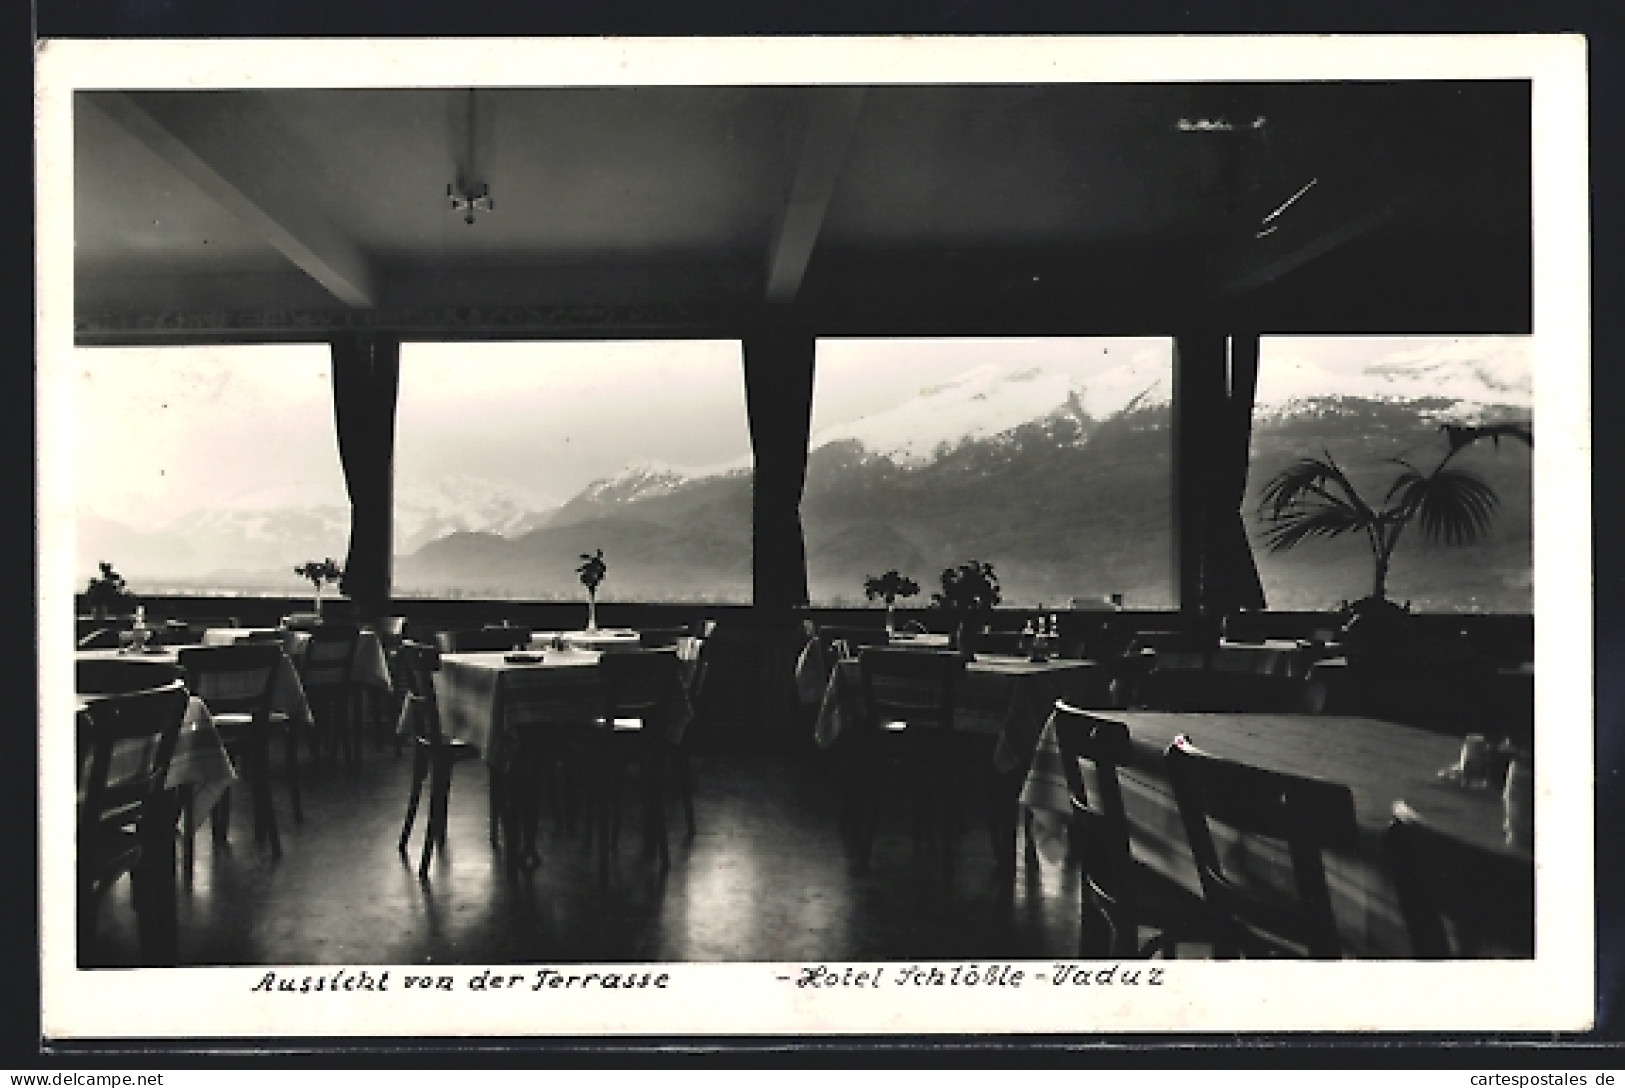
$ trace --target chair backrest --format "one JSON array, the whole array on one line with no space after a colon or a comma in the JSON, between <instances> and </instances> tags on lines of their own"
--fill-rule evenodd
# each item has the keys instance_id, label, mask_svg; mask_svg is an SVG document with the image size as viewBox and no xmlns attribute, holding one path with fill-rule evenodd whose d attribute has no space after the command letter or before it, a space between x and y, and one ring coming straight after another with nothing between
<instances>
[{"instance_id":1,"label":"chair backrest","mask_svg":"<svg viewBox=\"0 0 1625 1088\"><path fill-rule=\"evenodd\" d=\"M286 658L279 644L246 642L230 646L186 648L179 653L179 661L188 689L205 703L213 714L240 713L253 715L262 721L268 721L277 674Z\"/></svg>"},{"instance_id":2,"label":"chair backrest","mask_svg":"<svg viewBox=\"0 0 1625 1088\"><path fill-rule=\"evenodd\" d=\"M403 640L407 617L398 615L378 617L372 625L382 640L389 645L397 645Z\"/></svg>"},{"instance_id":3,"label":"chair backrest","mask_svg":"<svg viewBox=\"0 0 1625 1088\"><path fill-rule=\"evenodd\" d=\"M493 626L475 629L455 629L436 632L436 645L442 653L510 650L527 646L531 637L530 628Z\"/></svg>"},{"instance_id":4,"label":"chair backrest","mask_svg":"<svg viewBox=\"0 0 1625 1088\"><path fill-rule=\"evenodd\" d=\"M604 697L603 683L598 668L572 666L552 668L519 668L506 671L501 675L499 692L503 733L512 735L560 726L589 725L602 716Z\"/></svg>"},{"instance_id":5,"label":"chair backrest","mask_svg":"<svg viewBox=\"0 0 1625 1088\"><path fill-rule=\"evenodd\" d=\"M1422 959L1490 957L1497 958L1525 958L1534 956L1534 864L1531 856L1480 847L1462 840L1432 825L1402 801L1396 802L1392 821L1384 835L1384 847L1415 956Z\"/></svg>"},{"instance_id":6,"label":"chair backrest","mask_svg":"<svg viewBox=\"0 0 1625 1088\"><path fill-rule=\"evenodd\" d=\"M81 864L91 860L100 837L127 828L137 830L151 800L163 789L190 697L183 682L175 680L159 688L111 695L90 702L83 716L89 721L80 734L82 800L79 815Z\"/></svg>"},{"instance_id":7,"label":"chair backrest","mask_svg":"<svg viewBox=\"0 0 1625 1088\"><path fill-rule=\"evenodd\" d=\"M1095 716L1059 700L1054 705L1053 718L1071 805L1073 841L1081 851L1085 894L1096 911L1112 925L1112 944L1099 950L1103 953L1116 953L1125 941L1131 946L1137 936L1133 930L1138 913L1133 874L1129 826L1117 769L1129 761L1131 749L1129 728L1122 722ZM1090 767L1096 787L1092 796L1084 775L1084 763Z\"/></svg>"},{"instance_id":8,"label":"chair backrest","mask_svg":"<svg viewBox=\"0 0 1625 1088\"><path fill-rule=\"evenodd\" d=\"M1342 950L1325 875L1322 850L1355 848L1358 834L1352 791L1345 785L1252 766L1203 752L1181 734L1166 748L1165 764L1215 930L1215 953L1225 958L1240 954L1297 955L1315 959L1339 959ZM1223 868L1209 828L1210 819L1242 833L1284 842L1290 854L1295 900L1260 892L1236 882Z\"/></svg>"},{"instance_id":9,"label":"chair backrest","mask_svg":"<svg viewBox=\"0 0 1625 1088\"><path fill-rule=\"evenodd\" d=\"M603 686L604 702L603 717L607 719L647 718L660 712L676 690L681 664L675 652L665 650L637 649L602 655L598 667Z\"/></svg>"},{"instance_id":10,"label":"chair backrest","mask_svg":"<svg viewBox=\"0 0 1625 1088\"><path fill-rule=\"evenodd\" d=\"M889 641L889 635L883 627L836 626L819 626L818 636L827 661L832 663L842 658L841 648L842 644L850 656L859 656L863 648L874 646L885 646Z\"/></svg>"},{"instance_id":11,"label":"chair backrest","mask_svg":"<svg viewBox=\"0 0 1625 1088\"><path fill-rule=\"evenodd\" d=\"M859 657L859 667L868 719L872 726L883 727L890 723L903 722L911 726L952 729L954 692L965 671L965 661L957 653L893 649L871 646L864 649Z\"/></svg>"},{"instance_id":12,"label":"chair backrest","mask_svg":"<svg viewBox=\"0 0 1625 1088\"><path fill-rule=\"evenodd\" d=\"M433 683L433 674L440 669L440 655L436 648L406 640L395 650L397 674L404 683L408 695L417 702L418 712L411 717L415 734L426 740L437 741L441 734L437 700Z\"/></svg>"},{"instance_id":13,"label":"chair backrest","mask_svg":"<svg viewBox=\"0 0 1625 1088\"><path fill-rule=\"evenodd\" d=\"M360 638L360 627L354 624L324 624L311 631L300 660L302 683L307 693L316 690L344 687L350 683Z\"/></svg>"},{"instance_id":14,"label":"chair backrest","mask_svg":"<svg viewBox=\"0 0 1625 1088\"><path fill-rule=\"evenodd\" d=\"M75 691L82 694L114 694L159 688L180 678L179 668L164 661L135 658L91 658L75 660Z\"/></svg>"}]
</instances>

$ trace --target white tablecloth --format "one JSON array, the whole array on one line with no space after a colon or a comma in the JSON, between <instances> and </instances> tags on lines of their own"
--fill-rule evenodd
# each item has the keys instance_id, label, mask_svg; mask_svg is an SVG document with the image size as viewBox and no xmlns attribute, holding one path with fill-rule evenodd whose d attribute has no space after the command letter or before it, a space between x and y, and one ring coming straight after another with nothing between
<instances>
[{"instance_id":1,"label":"white tablecloth","mask_svg":"<svg viewBox=\"0 0 1625 1088\"><path fill-rule=\"evenodd\" d=\"M541 660L510 661L507 652L470 652L441 654L441 667L434 675L434 687L444 736L478 746L490 759L493 739L501 734L498 728L505 712L505 678L519 671L555 676L561 684L580 683L582 669L596 675L600 652L587 650L546 650L524 655ZM672 695L666 725L670 739L679 742L694 711L680 682Z\"/></svg>"},{"instance_id":2,"label":"white tablecloth","mask_svg":"<svg viewBox=\"0 0 1625 1088\"><path fill-rule=\"evenodd\" d=\"M272 696L272 709L286 715L291 722L306 727L312 726L312 717L302 685L292 660L284 653L278 668ZM179 652L187 647L165 647L156 651L137 655L124 654L116 650L77 651L76 658L83 660L103 659L107 660L136 659L167 665L175 669L179 669ZM207 692L199 693L207 699Z\"/></svg>"},{"instance_id":3,"label":"white tablecloth","mask_svg":"<svg viewBox=\"0 0 1625 1088\"><path fill-rule=\"evenodd\" d=\"M955 730L997 736L994 758L996 769L1007 772L1026 766L1038 734L1057 698L1081 707L1107 706L1107 671L1093 661L1060 659L1034 663L1024 658L983 655L968 663L965 678L956 691ZM820 748L828 748L865 713L858 660L838 661L828 682L815 727L815 739Z\"/></svg>"},{"instance_id":4,"label":"white tablecloth","mask_svg":"<svg viewBox=\"0 0 1625 1088\"><path fill-rule=\"evenodd\" d=\"M387 658L379 636L376 631L362 630L357 651L354 676L356 682L379 690L390 691L393 686ZM284 648L295 660L301 655L310 638L309 632L284 630L277 628L209 628L202 633L202 644L206 646L233 645L246 639L255 632L278 632L284 636Z\"/></svg>"},{"instance_id":5,"label":"white tablecloth","mask_svg":"<svg viewBox=\"0 0 1625 1088\"><path fill-rule=\"evenodd\" d=\"M188 701L183 722L165 781L165 788L193 787L195 811L208 812L221 795L236 779L237 775L207 708L201 699L191 696ZM114 747L108 780L114 781L140 771L150 760L149 744L142 742L124 742ZM96 696L79 695L77 711L81 716Z\"/></svg>"}]
</instances>

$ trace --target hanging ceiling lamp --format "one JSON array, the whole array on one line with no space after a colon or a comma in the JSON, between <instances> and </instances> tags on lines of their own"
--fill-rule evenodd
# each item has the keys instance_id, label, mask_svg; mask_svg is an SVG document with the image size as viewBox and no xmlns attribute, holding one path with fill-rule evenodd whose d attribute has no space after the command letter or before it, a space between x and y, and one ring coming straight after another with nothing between
<instances>
[{"instance_id":1,"label":"hanging ceiling lamp","mask_svg":"<svg viewBox=\"0 0 1625 1088\"><path fill-rule=\"evenodd\" d=\"M474 225L476 212L492 212L494 208L488 184L482 183L476 192L470 179L475 175L476 102L474 89L470 88L467 94L465 171L460 171L458 182L447 184L447 198L449 209L463 213L465 224Z\"/></svg>"}]
</instances>

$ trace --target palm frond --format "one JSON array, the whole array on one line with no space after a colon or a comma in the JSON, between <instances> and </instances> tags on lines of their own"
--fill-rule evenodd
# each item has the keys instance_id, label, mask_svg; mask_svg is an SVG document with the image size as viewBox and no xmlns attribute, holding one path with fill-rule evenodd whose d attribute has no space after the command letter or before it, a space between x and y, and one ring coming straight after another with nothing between
<instances>
[{"instance_id":1,"label":"palm frond","mask_svg":"<svg viewBox=\"0 0 1625 1088\"><path fill-rule=\"evenodd\" d=\"M1311 537L1334 537L1364 529L1369 521L1352 507L1337 500L1330 500L1283 510L1271 515L1263 534L1265 542L1272 552L1284 552Z\"/></svg>"},{"instance_id":2,"label":"palm frond","mask_svg":"<svg viewBox=\"0 0 1625 1088\"><path fill-rule=\"evenodd\" d=\"M1397 511L1407 518L1414 518L1428 541L1452 546L1472 544L1483 538L1492 523L1499 501L1493 489L1479 477L1465 470L1446 468L1432 474L1404 473L1390 489L1390 500L1397 500Z\"/></svg>"},{"instance_id":3,"label":"palm frond","mask_svg":"<svg viewBox=\"0 0 1625 1088\"><path fill-rule=\"evenodd\" d=\"M1329 456L1325 458L1303 458L1281 470L1266 485L1261 494L1258 508L1260 513L1272 520L1305 503L1338 504L1357 512L1363 505L1354 494L1353 501L1333 494L1328 485L1352 494L1352 489L1338 466Z\"/></svg>"}]
</instances>

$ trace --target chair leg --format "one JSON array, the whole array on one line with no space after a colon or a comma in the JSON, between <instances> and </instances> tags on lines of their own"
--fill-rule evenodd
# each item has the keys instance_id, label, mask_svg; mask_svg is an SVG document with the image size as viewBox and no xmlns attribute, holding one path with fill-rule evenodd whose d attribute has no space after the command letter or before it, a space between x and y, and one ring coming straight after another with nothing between
<instances>
[{"instance_id":1,"label":"chair leg","mask_svg":"<svg viewBox=\"0 0 1625 1088\"><path fill-rule=\"evenodd\" d=\"M185 886L190 889L193 885L195 836L194 786L188 784L181 787L183 853L183 877Z\"/></svg>"},{"instance_id":2,"label":"chair leg","mask_svg":"<svg viewBox=\"0 0 1625 1088\"><path fill-rule=\"evenodd\" d=\"M443 850L449 788L450 767L449 760L443 751L435 751L430 758L430 802L428 824L425 830L424 847L419 868L420 879L427 879L434 850L438 844Z\"/></svg>"},{"instance_id":3,"label":"chair leg","mask_svg":"<svg viewBox=\"0 0 1625 1088\"><path fill-rule=\"evenodd\" d=\"M261 738L254 746L253 762L255 766L252 787L255 809L256 840L269 843L272 859L279 859L282 853L271 791L268 738Z\"/></svg>"},{"instance_id":4,"label":"chair leg","mask_svg":"<svg viewBox=\"0 0 1625 1088\"><path fill-rule=\"evenodd\" d=\"M297 737L293 726L290 722L284 729L286 771L293 815L296 823L302 823L303 816L298 774L298 752Z\"/></svg>"},{"instance_id":5,"label":"chair leg","mask_svg":"<svg viewBox=\"0 0 1625 1088\"><path fill-rule=\"evenodd\" d=\"M503 783L501 769L494 764L488 764L488 800L489 838L492 846L497 847L500 843L499 827L503 819Z\"/></svg>"},{"instance_id":6,"label":"chair leg","mask_svg":"<svg viewBox=\"0 0 1625 1088\"><path fill-rule=\"evenodd\" d=\"M696 835L696 826L691 785L689 757L686 748L680 747L676 750L675 773L683 807L687 837L693 839Z\"/></svg>"},{"instance_id":7,"label":"chair leg","mask_svg":"<svg viewBox=\"0 0 1625 1088\"><path fill-rule=\"evenodd\" d=\"M210 818L213 841L218 845L225 845L229 839L229 828L234 791L227 786L211 811Z\"/></svg>"},{"instance_id":8,"label":"chair leg","mask_svg":"<svg viewBox=\"0 0 1625 1088\"><path fill-rule=\"evenodd\" d=\"M429 757L427 748L420 744L414 744L414 756L411 791L404 821L398 844L399 851L405 853L419 804L423 782L428 772Z\"/></svg>"}]
</instances>

